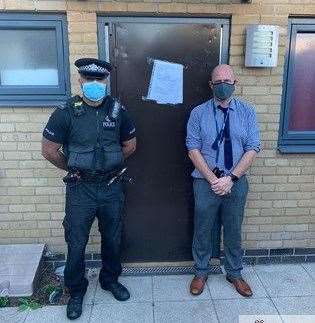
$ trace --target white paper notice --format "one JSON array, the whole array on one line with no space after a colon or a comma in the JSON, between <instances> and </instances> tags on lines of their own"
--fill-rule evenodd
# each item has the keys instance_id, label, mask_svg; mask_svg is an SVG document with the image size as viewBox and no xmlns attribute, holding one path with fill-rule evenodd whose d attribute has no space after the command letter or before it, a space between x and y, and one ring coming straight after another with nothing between
<instances>
[{"instance_id":1,"label":"white paper notice","mask_svg":"<svg viewBox=\"0 0 315 323\"><path fill-rule=\"evenodd\" d=\"M153 68L149 87L148 94L146 98L148 100L153 100L160 104L179 104L183 103L183 65L159 60L153 60Z\"/></svg>"}]
</instances>

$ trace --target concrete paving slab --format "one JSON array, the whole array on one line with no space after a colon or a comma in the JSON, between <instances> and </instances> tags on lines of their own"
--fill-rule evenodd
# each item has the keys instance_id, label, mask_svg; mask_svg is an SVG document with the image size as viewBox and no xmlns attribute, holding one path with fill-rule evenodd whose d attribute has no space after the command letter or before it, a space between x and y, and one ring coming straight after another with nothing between
<instances>
[{"instance_id":1,"label":"concrete paving slab","mask_svg":"<svg viewBox=\"0 0 315 323\"><path fill-rule=\"evenodd\" d=\"M69 319L67 319L66 314L66 306L48 306L36 310L30 311L26 318L25 323L46 323L44 322L51 323L69 323ZM80 318L74 321L80 323L85 323L89 322L92 306L85 305L82 314Z\"/></svg>"},{"instance_id":2,"label":"concrete paving slab","mask_svg":"<svg viewBox=\"0 0 315 323\"><path fill-rule=\"evenodd\" d=\"M211 299L209 291L206 285L202 294L198 296L192 296L189 291L190 283L193 277L192 275L179 275L181 276L173 275L169 275L165 276L153 276L153 295L154 301L172 301L195 300L203 300L207 299L207 300Z\"/></svg>"},{"instance_id":3,"label":"concrete paving slab","mask_svg":"<svg viewBox=\"0 0 315 323\"><path fill-rule=\"evenodd\" d=\"M0 264L1 266L6 264L9 265L18 265L18 264L22 265L26 264L39 263L40 260L42 256L43 255L39 253L37 254L34 253L30 254L22 254L16 253L18 254L13 253L15 254L7 254L1 255Z\"/></svg>"},{"instance_id":4,"label":"concrete paving slab","mask_svg":"<svg viewBox=\"0 0 315 323\"><path fill-rule=\"evenodd\" d=\"M117 302L111 294L102 290L98 283L98 273L89 276L89 286L85 298L83 316L76 322L136 323L140 322L151 323L177 322L184 323L198 322L203 323L215 323L252 322L256 320L263 320L269 323L283 322L288 323L315 323L315 294L307 295L313 292L315 281L312 277L313 264L305 264L301 265L292 264L288 265L261 265L244 268L243 277L250 283L255 293L253 298L247 299L241 297L227 283L224 276L210 276L204 293L198 297L191 296L189 292L189 285L193 275L143 276L124 276L119 279L131 291L131 299L126 302ZM68 322L66 315L66 306L49 306L33 311L18 312L17 308L6 308L0 309L0 323L46 323L59 323ZM268 295L276 295L270 299ZM0 278L7 277L0 274ZM287 294L292 292L293 296Z\"/></svg>"},{"instance_id":5,"label":"concrete paving slab","mask_svg":"<svg viewBox=\"0 0 315 323\"><path fill-rule=\"evenodd\" d=\"M27 311L20 312L17 307L9 307L5 308L0 308L0 322L3 323L20 323L24 322L29 312Z\"/></svg>"},{"instance_id":6,"label":"concrete paving slab","mask_svg":"<svg viewBox=\"0 0 315 323\"><path fill-rule=\"evenodd\" d=\"M309 296L305 297L291 297L271 298L274 303L280 314L289 315L304 315L308 314L315 315L315 296Z\"/></svg>"},{"instance_id":7,"label":"concrete paving slab","mask_svg":"<svg viewBox=\"0 0 315 323\"><path fill-rule=\"evenodd\" d=\"M307 272L311 275L314 280L315 280L315 263L303 263L302 265Z\"/></svg>"},{"instance_id":8,"label":"concrete paving slab","mask_svg":"<svg viewBox=\"0 0 315 323\"><path fill-rule=\"evenodd\" d=\"M24 275L32 275L36 272L38 265L38 263L28 263L26 264L5 264L0 266L0 276L5 275L13 276ZM1 276L0 279L1 281Z\"/></svg>"},{"instance_id":9,"label":"concrete paving slab","mask_svg":"<svg viewBox=\"0 0 315 323\"><path fill-rule=\"evenodd\" d=\"M45 244L16 244L14 245L0 245L0 286L7 286L9 296L30 296L33 292L33 282L36 278L37 270L39 265L45 248Z\"/></svg>"},{"instance_id":10,"label":"concrete paving slab","mask_svg":"<svg viewBox=\"0 0 315 323\"><path fill-rule=\"evenodd\" d=\"M98 278L96 277L92 278L89 278L89 285L86 293L84 299L83 304L88 305L94 305L95 301L95 295L98 282Z\"/></svg>"},{"instance_id":11,"label":"concrete paving slab","mask_svg":"<svg viewBox=\"0 0 315 323\"><path fill-rule=\"evenodd\" d=\"M315 295L315 281L311 278L300 264L281 264L279 265L260 265L254 267L255 271L266 289L268 294L272 297L291 296L308 296Z\"/></svg>"},{"instance_id":12,"label":"concrete paving slab","mask_svg":"<svg viewBox=\"0 0 315 323\"><path fill-rule=\"evenodd\" d=\"M11 276L1 275L0 278L0 285L7 285L8 283L8 296L12 297L31 296L33 292L33 285L34 275L30 276L19 275L17 276Z\"/></svg>"},{"instance_id":13,"label":"concrete paving slab","mask_svg":"<svg viewBox=\"0 0 315 323\"><path fill-rule=\"evenodd\" d=\"M212 275L208 277L207 284L209 288L212 299L232 299L236 298L243 299L243 298L235 289L233 285L226 281L225 275ZM248 282L252 289L253 293L253 298L263 298L268 296L265 289L261 283L256 273L252 267L244 267L242 274L244 279Z\"/></svg>"},{"instance_id":14,"label":"concrete paving slab","mask_svg":"<svg viewBox=\"0 0 315 323\"><path fill-rule=\"evenodd\" d=\"M262 315L274 315L272 321L266 320L264 322L273 323L282 323L280 316L278 314L277 310L271 300L266 298L259 299L241 299L219 300L214 300L214 304L220 323L239 323L239 315L253 315L257 316L257 323L259 319L263 319ZM251 320L250 322L255 322L255 320Z\"/></svg>"},{"instance_id":15,"label":"concrete paving slab","mask_svg":"<svg viewBox=\"0 0 315 323\"><path fill-rule=\"evenodd\" d=\"M90 322L96 323L100 322L113 323L137 323L142 322L149 323L153 323L153 307L151 303L123 302L114 304L112 303L106 303L98 304L93 306L92 311Z\"/></svg>"},{"instance_id":16,"label":"concrete paving slab","mask_svg":"<svg viewBox=\"0 0 315 323\"><path fill-rule=\"evenodd\" d=\"M0 254L2 255L15 253L13 254L36 254L41 253L44 251L45 245L43 244L11 244L7 245L0 245Z\"/></svg>"},{"instance_id":17,"label":"concrete paving slab","mask_svg":"<svg viewBox=\"0 0 315 323\"><path fill-rule=\"evenodd\" d=\"M129 291L131 296L127 302L152 302L152 277L144 276L146 277L139 277L125 276L118 279ZM95 298L95 304L106 303L117 303L117 300L113 297L111 293L102 289L98 283L96 291Z\"/></svg>"},{"instance_id":18,"label":"concrete paving slab","mask_svg":"<svg viewBox=\"0 0 315 323\"><path fill-rule=\"evenodd\" d=\"M199 300L201 301L193 301L171 302L156 302L154 308L154 317L156 323L179 323L207 323L205 322L217 323L218 322L212 301Z\"/></svg>"}]
</instances>

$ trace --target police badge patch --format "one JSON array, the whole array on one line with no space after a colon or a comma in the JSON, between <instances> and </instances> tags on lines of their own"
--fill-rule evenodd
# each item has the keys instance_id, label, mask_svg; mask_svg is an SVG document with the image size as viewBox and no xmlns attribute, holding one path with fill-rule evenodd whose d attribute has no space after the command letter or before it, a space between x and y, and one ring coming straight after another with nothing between
<instances>
[{"instance_id":1,"label":"police badge patch","mask_svg":"<svg viewBox=\"0 0 315 323\"><path fill-rule=\"evenodd\" d=\"M106 116L104 121L103 122L103 127L106 128L115 128L116 124L116 122L111 120L108 116Z\"/></svg>"}]
</instances>

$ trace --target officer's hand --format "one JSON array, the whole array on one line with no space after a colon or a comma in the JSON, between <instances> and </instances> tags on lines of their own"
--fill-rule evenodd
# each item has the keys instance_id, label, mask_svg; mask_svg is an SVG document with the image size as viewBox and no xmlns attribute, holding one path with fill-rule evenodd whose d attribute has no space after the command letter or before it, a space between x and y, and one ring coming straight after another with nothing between
<instances>
[{"instance_id":1,"label":"officer's hand","mask_svg":"<svg viewBox=\"0 0 315 323\"><path fill-rule=\"evenodd\" d=\"M231 189L233 185L233 183L230 176L224 176L226 177L219 178L216 183L214 183L211 187L215 194L221 195L222 196L231 192Z\"/></svg>"}]
</instances>

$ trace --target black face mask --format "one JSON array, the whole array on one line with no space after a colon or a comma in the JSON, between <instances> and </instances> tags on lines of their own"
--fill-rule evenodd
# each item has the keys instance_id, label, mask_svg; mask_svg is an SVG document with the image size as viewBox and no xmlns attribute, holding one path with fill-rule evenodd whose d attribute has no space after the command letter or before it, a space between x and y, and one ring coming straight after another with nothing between
<instances>
[{"instance_id":1,"label":"black face mask","mask_svg":"<svg viewBox=\"0 0 315 323\"><path fill-rule=\"evenodd\" d=\"M223 83L215 84L213 86L213 92L215 97L220 101L224 101L230 98L235 90L235 86L236 85L227 83L221 82Z\"/></svg>"}]
</instances>

